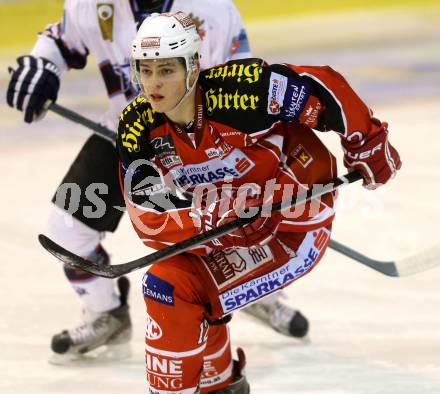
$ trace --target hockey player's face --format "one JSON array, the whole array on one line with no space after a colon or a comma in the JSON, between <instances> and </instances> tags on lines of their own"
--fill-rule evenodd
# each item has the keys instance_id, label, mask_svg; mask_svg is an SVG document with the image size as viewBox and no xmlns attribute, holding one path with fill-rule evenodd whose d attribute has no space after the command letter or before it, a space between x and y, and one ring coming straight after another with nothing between
<instances>
[{"instance_id":1,"label":"hockey player's face","mask_svg":"<svg viewBox=\"0 0 440 394\"><path fill-rule=\"evenodd\" d=\"M164 113L174 108L184 95L186 90L186 73L185 68L181 62L176 58L169 59L147 60L142 60L139 66L140 78L143 88L143 92L145 97L151 105L154 112Z\"/></svg>"}]
</instances>

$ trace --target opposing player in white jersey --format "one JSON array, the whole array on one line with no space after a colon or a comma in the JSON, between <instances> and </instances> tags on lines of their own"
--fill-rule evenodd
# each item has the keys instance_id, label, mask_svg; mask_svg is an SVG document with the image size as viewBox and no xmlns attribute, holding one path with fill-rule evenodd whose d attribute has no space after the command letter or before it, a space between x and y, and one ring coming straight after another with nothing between
<instances>
[{"instance_id":1,"label":"opposing player in white jersey","mask_svg":"<svg viewBox=\"0 0 440 394\"><path fill-rule=\"evenodd\" d=\"M62 72L71 69L84 69L89 53L94 56L104 81L109 99L109 108L98 122L115 130L121 110L139 93L131 82L129 71L130 46L139 25L150 13L181 10L189 14L198 24L198 30L202 39L201 54L201 67L205 68L228 60L250 57L250 50L245 29L239 12L230 0L150 0L146 1L110 0L103 2L92 0L65 0L62 22L48 25L40 35L30 54L17 58L18 66L12 74L7 94L8 104L24 112L24 120L29 123L42 118L45 114L48 102L56 102ZM60 187L53 198L54 205L51 213L47 232L49 237L72 252L104 264L109 264L109 256L100 244L104 233L116 229L123 213L118 207L123 207L124 203L117 181L117 158L114 145L94 134L87 140L60 185L76 183L80 187L81 195L70 195L63 192L65 188ZM66 268L66 276L81 299L84 307L84 323L73 329L63 331L52 338L52 350L59 356L54 362L64 362L98 348L115 358L128 356L131 326L127 303L128 282L125 278L118 282L119 294L110 280ZM276 297L251 307L250 313L269 323L275 329L287 335L302 337L308 332L308 320L300 313L284 305ZM91 204L86 190L96 194L106 204L104 212L88 214ZM72 212L73 198L79 199L76 210ZM69 221L65 220L67 214L72 216Z\"/></svg>"}]
</instances>

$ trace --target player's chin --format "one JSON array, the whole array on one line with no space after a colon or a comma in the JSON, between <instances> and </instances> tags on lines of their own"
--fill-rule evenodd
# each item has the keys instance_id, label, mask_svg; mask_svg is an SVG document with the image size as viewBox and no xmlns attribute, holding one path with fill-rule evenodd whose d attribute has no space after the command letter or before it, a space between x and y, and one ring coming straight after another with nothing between
<instances>
[{"instance_id":1,"label":"player's chin","mask_svg":"<svg viewBox=\"0 0 440 394\"><path fill-rule=\"evenodd\" d=\"M149 102L153 110L157 113L165 113L174 109L177 103L175 100L171 100L166 98L164 98L160 100L149 100Z\"/></svg>"},{"instance_id":2,"label":"player's chin","mask_svg":"<svg viewBox=\"0 0 440 394\"><path fill-rule=\"evenodd\" d=\"M162 113L166 112L171 108L170 105L165 102L161 101L157 101L149 100L149 102L154 112L158 113Z\"/></svg>"}]
</instances>

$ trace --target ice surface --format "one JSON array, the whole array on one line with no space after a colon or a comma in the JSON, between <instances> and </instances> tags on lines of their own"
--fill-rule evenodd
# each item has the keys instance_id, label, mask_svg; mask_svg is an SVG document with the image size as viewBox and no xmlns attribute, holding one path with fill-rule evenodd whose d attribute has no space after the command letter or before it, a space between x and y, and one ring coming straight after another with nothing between
<instances>
[{"instance_id":1,"label":"ice surface","mask_svg":"<svg viewBox=\"0 0 440 394\"><path fill-rule=\"evenodd\" d=\"M440 394L440 268L410 277L397 279L385 277L330 250L320 265L309 275L287 289L287 303L301 310L311 321L311 343L306 345L276 333L244 314L236 313L231 325L233 344L245 348L248 360L247 370L253 393L338 394ZM38 124L30 126L22 124L20 115L2 105L0 109L0 159L2 178L0 236L0 394L101 393L145 393L143 335L144 313L140 285L141 271L130 275L133 287L130 299L135 332L133 341L134 355L130 360L101 365L58 367L48 364L50 338L55 332L72 325L79 314L79 305L63 274L61 266L37 244L37 234L43 231L49 208L50 197L87 135L88 131L52 115ZM438 227L440 208L437 195L440 190L440 68L439 31L435 37L430 29L425 37L418 31L417 39L352 46L336 46L327 51L318 49L271 53L269 60L283 60L298 64L331 63L350 80L380 118L389 121L391 140L401 153L404 167L396 179L377 193L365 191L357 184L341 192L338 217L335 224L334 238L374 258L386 260L404 257L439 242ZM103 90L98 79L76 72L64 83L59 102L91 117L100 113L101 96L88 95L83 99L84 89ZM125 217L119 230L103 242L116 263L146 254ZM340 156L337 136L328 134L323 137L336 155ZM2 101L6 78L2 77Z\"/></svg>"}]
</instances>

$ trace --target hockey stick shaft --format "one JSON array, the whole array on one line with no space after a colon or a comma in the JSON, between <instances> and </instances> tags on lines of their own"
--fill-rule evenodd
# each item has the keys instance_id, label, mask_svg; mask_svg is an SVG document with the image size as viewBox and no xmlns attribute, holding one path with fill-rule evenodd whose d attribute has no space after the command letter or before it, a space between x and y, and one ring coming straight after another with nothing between
<instances>
[{"instance_id":1,"label":"hockey stick shaft","mask_svg":"<svg viewBox=\"0 0 440 394\"><path fill-rule=\"evenodd\" d=\"M400 277L412 275L423 272L440 265L440 244L436 244L428 249L422 250L416 254L408 257L391 261L383 261L372 259L334 240L330 240L329 247L346 256L368 267L385 275L393 277Z\"/></svg>"},{"instance_id":2,"label":"hockey stick shaft","mask_svg":"<svg viewBox=\"0 0 440 394\"><path fill-rule=\"evenodd\" d=\"M103 138L109 141L114 143L116 138L116 133L108 128L97 123L69 109L56 103L53 103L49 105L49 110L67 119L84 126L94 131L98 135Z\"/></svg>"},{"instance_id":3,"label":"hockey stick shaft","mask_svg":"<svg viewBox=\"0 0 440 394\"><path fill-rule=\"evenodd\" d=\"M55 103L52 103L49 107L50 110L67 119L93 130L96 134L114 143L117 134L105 127L65 107ZM330 248L335 250L340 253L361 263L370 266L375 264L375 261L342 244L336 241L331 240L329 246ZM391 272L393 269L391 266Z\"/></svg>"},{"instance_id":4,"label":"hockey stick shaft","mask_svg":"<svg viewBox=\"0 0 440 394\"><path fill-rule=\"evenodd\" d=\"M179 254L211 240L233 231L255 220L255 216L251 218L238 218L226 224L193 237L151 254L130 262L116 265L106 266L95 264L72 253L61 247L42 234L39 235L39 240L43 247L56 257L72 268L81 269L85 271L102 277L113 278L121 276ZM280 202L272 205L272 211L277 211L289 208L317 198L323 195L336 190L340 187L357 181L363 178L358 172L353 172L334 179L332 183L328 184L316 191L310 189L305 192L298 195L292 200Z\"/></svg>"}]
</instances>

